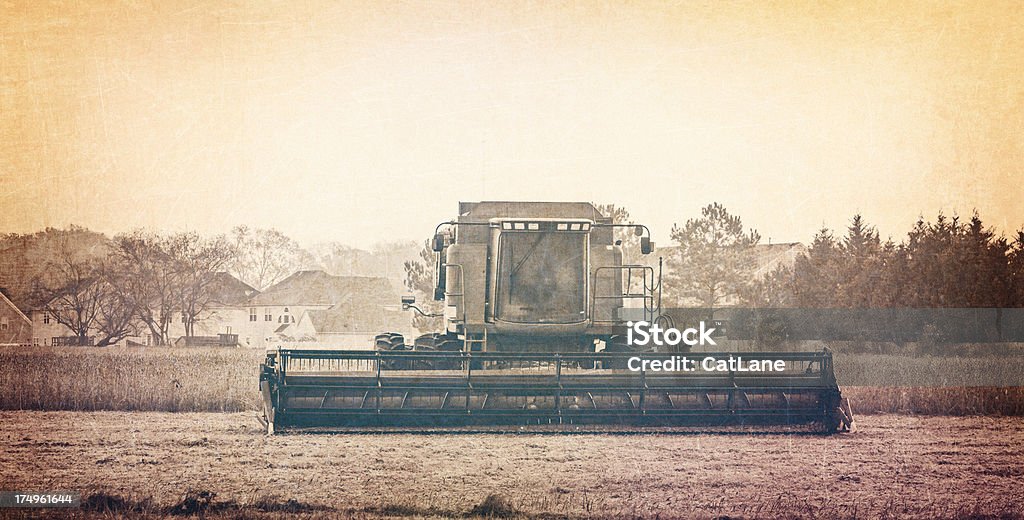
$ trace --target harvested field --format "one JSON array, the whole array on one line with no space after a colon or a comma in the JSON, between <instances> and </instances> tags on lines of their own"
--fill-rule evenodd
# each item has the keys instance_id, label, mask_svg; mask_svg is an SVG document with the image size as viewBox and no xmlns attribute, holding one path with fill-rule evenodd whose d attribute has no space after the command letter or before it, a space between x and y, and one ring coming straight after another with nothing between
<instances>
[{"instance_id":1,"label":"harvested field","mask_svg":"<svg viewBox=\"0 0 1024 520\"><path fill-rule=\"evenodd\" d=\"M521 516L544 517L716 517L876 517L1021 518L1019 505L1024 499L1024 420L1002 417L918 417L895 415L861 416L856 434L832 436L784 434L504 434L262 435L252 413L0 412L0 461L7 489L69 489L82 491L90 505L80 516L109 517L131 512L156 516L201 513L214 517L370 517Z\"/></svg>"}]
</instances>

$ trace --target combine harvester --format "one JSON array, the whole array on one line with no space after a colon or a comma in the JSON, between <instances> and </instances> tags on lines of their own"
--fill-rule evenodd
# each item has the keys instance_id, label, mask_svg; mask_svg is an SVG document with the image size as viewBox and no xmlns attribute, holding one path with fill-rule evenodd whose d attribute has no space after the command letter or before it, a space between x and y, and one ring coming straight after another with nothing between
<instances>
[{"instance_id":1,"label":"combine harvester","mask_svg":"<svg viewBox=\"0 0 1024 520\"><path fill-rule=\"evenodd\" d=\"M681 356L681 352L642 351L624 341L626 317L671 327L671 318L661 314L661 266L623 265L621 244L614 239L616 228L636 233L643 255L652 251L649 229L642 225L615 224L589 203L484 202L460 204L458 219L438 225L431 244L436 258L434 299L443 301L444 332L424 335L409 344L401 334L378 334L374 350L274 349L261 367L260 386L264 407L263 420L269 433L288 428L355 428L396 427L426 429L472 426L579 425L690 426L816 424L825 432L849 430L853 421L848 402L840 396L830 352L742 353L745 362L768 360L785 370L759 371L651 370L651 366ZM725 360L737 353L699 353L691 358ZM403 306L425 315L411 298L403 298Z\"/></svg>"}]
</instances>

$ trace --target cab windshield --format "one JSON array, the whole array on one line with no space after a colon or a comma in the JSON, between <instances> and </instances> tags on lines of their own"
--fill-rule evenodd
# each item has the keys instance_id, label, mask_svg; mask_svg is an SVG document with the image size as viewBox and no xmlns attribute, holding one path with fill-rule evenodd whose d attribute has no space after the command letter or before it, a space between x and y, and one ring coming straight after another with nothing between
<instances>
[{"instance_id":1,"label":"cab windshield","mask_svg":"<svg viewBox=\"0 0 1024 520\"><path fill-rule=\"evenodd\" d=\"M566 232L506 232L501 234L499 241L498 281L495 302L495 317L505 321L525 323L576 323L586 320L586 266L587 234Z\"/></svg>"}]
</instances>

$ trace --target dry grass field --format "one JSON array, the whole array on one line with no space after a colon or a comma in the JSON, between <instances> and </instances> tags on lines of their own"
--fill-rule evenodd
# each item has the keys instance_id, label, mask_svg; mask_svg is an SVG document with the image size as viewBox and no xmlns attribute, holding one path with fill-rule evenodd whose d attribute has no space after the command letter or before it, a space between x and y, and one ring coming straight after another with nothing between
<instances>
[{"instance_id":1,"label":"dry grass field","mask_svg":"<svg viewBox=\"0 0 1024 520\"><path fill-rule=\"evenodd\" d=\"M120 348L74 347L0 348L0 388L6 389L0 396L0 409L73 410L219 411L230 412L258 409L258 368L263 352L246 349L179 347Z\"/></svg>"},{"instance_id":2,"label":"dry grass field","mask_svg":"<svg viewBox=\"0 0 1024 520\"><path fill-rule=\"evenodd\" d=\"M196 412L233 412L259 409L258 368L264 353L258 350L235 349L158 347L140 348L108 348L38 347L36 348L0 348L0 410L108 410ZM920 358L874 354L836 354L836 375L846 395L852 397L857 413L907 413L937 415L1001 415L1024 416L1024 356L957 358L924 357ZM974 380L998 383L1000 387L972 387Z\"/></svg>"},{"instance_id":3,"label":"dry grass field","mask_svg":"<svg viewBox=\"0 0 1024 520\"><path fill-rule=\"evenodd\" d=\"M1020 518L1024 487L1024 422L1018 418L879 415L861 417L859 432L850 435L762 434L458 434L262 435L252 413L0 412L0 467L4 468L5 489L74 489L83 493L87 506L73 513L79 517L114 518L129 514L155 517L199 514L214 518L277 518L287 515L312 518L402 518L499 516L542 518L694 517L913 518Z\"/></svg>"}]
</instances>

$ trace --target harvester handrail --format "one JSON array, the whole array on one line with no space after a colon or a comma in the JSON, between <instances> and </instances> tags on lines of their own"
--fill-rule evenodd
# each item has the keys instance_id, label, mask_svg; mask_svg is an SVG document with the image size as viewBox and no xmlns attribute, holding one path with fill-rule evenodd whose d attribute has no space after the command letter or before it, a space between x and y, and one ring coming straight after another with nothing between
<instances>
[{"instance_id":1,"label":"harvester handrail","mask_svg":"<svg viewBox=\"0 0 1024 520\"><path fill-rule=\"evenodd\" d=\"M642 299L645 319L650 315L652 321L654 313L660 310L655 307L655 297L654 290L646 284L649 271L653 287L654 273L653 267L636 264L637 265L608 265L596 266L593 271L593 284L595 289L591 294L591 309L596 308L597 299ZM618 271L620 278L625 271L631 281L633 270L640 270L643 289L639 294L622 291L618 294L603 294L599 295L597 290L599 274L603 271ZM595 315L594 323L614 324L624 324L625 320L612 319L608 320L598 320Z\"/></svg>"}]
</instances>

